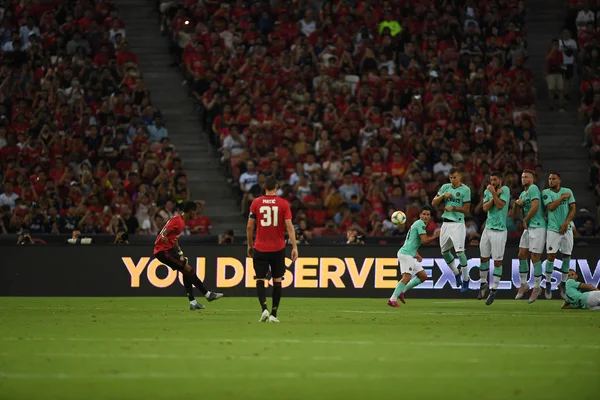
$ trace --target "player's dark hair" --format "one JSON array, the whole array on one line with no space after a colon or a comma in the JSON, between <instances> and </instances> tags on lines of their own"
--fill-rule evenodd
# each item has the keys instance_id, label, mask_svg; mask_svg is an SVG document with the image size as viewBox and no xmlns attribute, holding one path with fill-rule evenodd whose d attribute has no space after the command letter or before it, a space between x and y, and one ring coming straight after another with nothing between
<instances>
[{"instance_id":1,"label":"player's dark hair","mask_svg":"<svg viewBox=\"0 0 600 400\"><path fill-rule=\"evenodd\" d=\"M490 176L492 176L496 177L500 179L503 179L503 174L499 171L494 171L492 172L491 172Z\"/></svg>"},{"instance_id":2,"label":"player's dark hair","mask_svg":"<svg viewBox=\"0 0 600 400\"><path fill-rule=\"evenodd\" d=\"M523 173L527 173L531 174L534 178L534 179L536 178L536 174L535 171L529 169L525 169L524 168Z\"/></svg>"},{"instance_id":3,"label":"player's dark hair","mask_svg":"<svg viewBox=\"0 0 600 400\"><path fill-rule=\"evenodd\" d=\"M433 208L430 206L426 206L428 205L421 207L420 213L422 213L424 211L429 211L432 216L433 214Z\"/></svg>"},{"instance_id":4,"label":"player's dark hair","mask_svg":"<svg viewBox=\"0 0 600 400\"><path fill-rule=\"evenodd\" d=\"M183 208L183 212L186 213L191 212L197 210L198 206L194 201L186 201L184 204Z\"/></svg>"},{"instance_id":5,"label":"player's dark hair","mask_svg":"<svg viewBox=\"0 0 600 400\"><path fill-rule=\"evenodd\" d=\"M458 174L462 175L462 170L458 168L454 167L450 169L449 174L449 175Z\"/></svg>"},{"instance_id":6,"label":"player's dark hair","mask_svg":"<svg viewBox=\"0 0 600 400\"><path fill-rule=\"evenodd\" d=\"M559 173L555 172L551 172L550 171L549 176L551 175L555 175L558 176L559 179L561 179L561 175Z\"/></svg>"},{"instance_id":7,"label":"player's dark hair","mask_svg":"<svg viewBox=\"0 0 600 400\"><path fill-rule=\"evenodd\" d=\"M266 177L264 185L264 189L267 191L271 191L276 189L277 185L277 180L273 175L269 175L271 176Z\"/></svg>"}]
</instances>

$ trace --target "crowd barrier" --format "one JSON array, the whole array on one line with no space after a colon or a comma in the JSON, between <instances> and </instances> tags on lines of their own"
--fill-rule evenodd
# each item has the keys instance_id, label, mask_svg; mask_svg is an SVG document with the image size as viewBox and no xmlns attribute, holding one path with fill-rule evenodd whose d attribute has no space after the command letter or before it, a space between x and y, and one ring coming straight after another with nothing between
<instances>
[{"instance_id":1,"label":"crowd barrier","mask_svg":"<svg viewBox=\"0 0 600 400\"><path fill-rule=\"evenodd\" d=\"M8 296L184 296L181 276L165 266L153 257L152 246L7 246L2 248L2 262L0 268L0 295ZM398 277L396 246L356 246L305 246L299 248L300 258L293 264L287 259L288 268L284 277L285 296L330 297L385 298L396 285ZM246 258L246 246L234 245L230 246L186 246L184 250L197 274L210 289L217 289L229 296L253 296L255 285L252 259ZM436 247L423 247L420 252L423 257L422 264L430 279L414 289L410 296L426 298L458 298L462 295L454 288L455 278ZM595 247L575 248L570 267L577 270L582 281L597 286L600 280L599 248ZM500 286L499 297L513 297L515 288L520 286L516 245L506 248L503 277ZM467 248L471 278L470 289L479 288L479 253L476 247ZM553 277L554 287L561 274L555 270ZM554 267L561 267L558 259ZM475 292L466 295L474 298Z\"/></svg>"}]
</instances>

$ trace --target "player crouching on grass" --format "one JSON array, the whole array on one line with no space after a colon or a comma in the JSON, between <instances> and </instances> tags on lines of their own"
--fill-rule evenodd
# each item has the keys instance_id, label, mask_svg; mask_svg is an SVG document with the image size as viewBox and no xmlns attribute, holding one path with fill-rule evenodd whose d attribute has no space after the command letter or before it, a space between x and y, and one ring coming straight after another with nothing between
<instances>
[{"instance_id":1,"label":"player crouching on grass","mask_svg":"<svg viewBox=\"0 0 600 400\"><path fill-rule=\"evenodd\" d=\"M420 218L413 223L408 233L403 245L397 253L400 269L402 276L396 288L387 303L390 306L399 308L398 299L405 304L404 293L423 282L428 278L420 263L422 258L417 251L422 243L429 243L437 239L441 233L437 229L432 236L427 236L426 227L431 219L432 207L426 206L421 209ZM413 275L417 276L411 280Z\"/></svg>"},{"instance_id":2,"label":"player crouching on grass","mask_svg":"<svg viewBox=\"0 0 600 400\"><path fill-rule=\"evenodd\" d=\"M277 313L282 293L282 279L285 273L285 248L284 225L292 246L291 258L294 263L298 257L298 252L295 231L292 221L292 213L288 202L276 195L278 188L277 180L274 176L270 176L265 179L264 188L266 193L252 202L246 231L247 237L247 255L252 258L257 282L257 294L262 309L262 313L259 322L280 322L277 317ZM272 308L270 313L267 307L266 296L267 274L270 270L273 279ZM253 246L253 235L256 224L256 239Z\"/></svg>"},{"instance_id":3,"label":"player crouching on grass","mask_svg":"<svg viewBox=\"0 0 600 400\"><path fill-rule=\"evenodd\" d=\"M561 308L564 309L579 309L600 310L600 289L597 288L590 284L582 283L578 281L578 274L573 270L568 271L568 278L566 282L566 298Z\"/></svg>"},{"instance_id":4,"label":"player crouching on grass","mask_svg":"<svg viewBox=\"0 0 600 400\"><path fill-rule=\"evenodd\" d=\"M224 294L209 291L205 288L203 282L198 278L178 244L178 238L183 231L187 222L197 217L196 216L198 207L196 203L192 201L188 201L184 203L182 215L178 215L171 218L159 233L155 242L154 253L155 257L161 262L174 270L182 273L184 285L190 304L190 310L202 309L206 307L197 301L193 294L193 286L195 286L205 297L209 302L222 298Z\"/></svg>"}]
</instances>

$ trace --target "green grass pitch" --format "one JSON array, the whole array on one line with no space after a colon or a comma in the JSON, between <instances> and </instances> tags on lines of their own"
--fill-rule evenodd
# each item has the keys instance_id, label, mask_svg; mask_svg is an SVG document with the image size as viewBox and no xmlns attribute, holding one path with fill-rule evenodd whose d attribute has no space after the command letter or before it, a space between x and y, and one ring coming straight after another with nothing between
<instances>
[{"instance_id":1,"label":"green grass pitch","mask_svg":"<svg viewBox=\"0 0 600 400\"><path fill-rule=\"evenodd\" d=\"M0 399L208 399L236 400L241 399L510 399L600 399L600 312L560 310L560 301L539 301L532 306L523 301L498 300L489 308L479 301L410 300L398 310L387 307L384 299L315 299L283 298L280 314L281 324L258 324L260 310L255 298L227 298L208 304L208 309L191 312L186 298L0 298Z\"/></svg>"}]
</instances>

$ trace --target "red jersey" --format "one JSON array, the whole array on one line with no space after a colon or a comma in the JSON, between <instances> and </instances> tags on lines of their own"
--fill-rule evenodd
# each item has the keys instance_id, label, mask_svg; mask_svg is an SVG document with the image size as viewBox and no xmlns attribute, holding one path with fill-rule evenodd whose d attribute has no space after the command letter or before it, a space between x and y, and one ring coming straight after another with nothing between
<instances>
[{"instance_id":1,"label":"red jersey","mask_svg":"<svg viewBox=\"0 0 600 400\"><path fill-rule=\"evenodd\" d=\"M255 249L262 252L276 252L282 250L285 246L284 232L285 220L292 220L292 215L289 203L284 199L278 196L270 196L266 195L258 198L253 201L250 208L250 218L255 218L257 228L256 237L254 245Z\"/></svg>"},{"instance_id":2,"label":"red jersey","mask_svg":"<svg viewBox=\"0 0 600 400\"><path fill-rule=\"evenodd\" d=\"M173 248L179 236L185 228L185 223L181 215L172 217L163 228L157 237L154 248L154 254L157 254L158 252L165 251L169 250ZM163 242L161 235L167 231L169 231L167 237L167 243Z\"/></svg>"}]
</instances>

